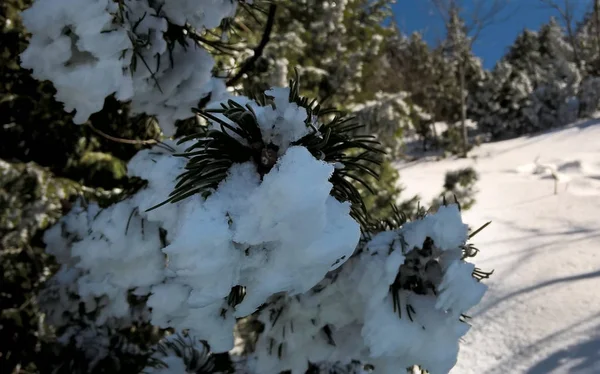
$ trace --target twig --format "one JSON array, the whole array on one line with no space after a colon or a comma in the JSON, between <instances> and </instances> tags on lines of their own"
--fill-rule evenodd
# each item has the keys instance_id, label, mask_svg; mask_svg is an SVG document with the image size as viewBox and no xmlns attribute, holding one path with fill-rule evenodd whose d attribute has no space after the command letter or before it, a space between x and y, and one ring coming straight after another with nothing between
<instances>
[{"instance_id":1,"label":"twig","mask_svg":"<svg viewBox=\"0 0 600 374\"><path fill-rule=\"evenodd\" d=\"M258 59L262 54L264 50L270 39L271 32L273 27L275 18L276 10L277 6L274 4L269 5L268 17L264 32L261 40L257 47L254 49L254 53L244 64L238 72L238 73L228 80L226 83L227 86L231 86L235 84L244 74L250 70Z\"/></svg>"},{"instance_id":2,"label":"twig","mask_svg":"<svg viewBox=\"0 0 600 374\"><path fill-rule=\"evenodd\" d=\"M134 140L115 137L112 136L107 134L96 128L90 123L88 121L88 126L96 133L101 136L109 140L125 144L138 145L149 145L158 143L158 140L154 139L144 140Z\"/></svg>"}]
</instances>

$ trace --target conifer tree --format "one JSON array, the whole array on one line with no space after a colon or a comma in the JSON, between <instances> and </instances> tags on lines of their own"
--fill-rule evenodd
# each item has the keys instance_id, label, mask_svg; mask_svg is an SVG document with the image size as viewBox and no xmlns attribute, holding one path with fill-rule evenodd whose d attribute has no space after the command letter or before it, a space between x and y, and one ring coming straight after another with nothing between
<instances>
[{"instance_id":1,"label":"conifer tree","mask_svg":"<svg viewBox=\"0 0 600 374\"><path fill-rule=\"evenodd\" d=\"M472 86L471 82L475 81L475 87L485 77L479 61L472 56L472 46L484 28L491 24L502 10L506 2L497 0L485 2L476 2L475 10L470 16L469 25L462 14L464 10L460 1L456 0L432 0L444 19L446 27L446 38L441 45L443 53L449 60L454 70L456 79L454 86L458 89L457 98L459 102L458 106L460 123L461 156L466 158L469 148L469 143L467 127L467 106L469 93ZM456 128L448 130L456 132Z\"/></svg>"},{"instance_id":2,"label":"conifer tree","mask_svg":"<svg viewBox=\"0 0 600 374\"><path fill-rule=\"evenodd\" d=\"M273 25L277 4L226 0L194 2L182 0L36 0L21 16L31 36L21 56L21 66L31 69L34 78L51 82L55 89L52 94L77 123L87 127L111 100L127 108L117 115L151 117L163 134L134 155L127 164L127 176L138 183L103 200L88 191L88 197L64 204L63 217L37 238L58 265L38 296L46 317L43 327L53 339L38 357L28 357L35 369L60 373L146 372L150 373L221 372L259 373L356 372L394 373L416 365L434 374L449 372L457 360L459 339L469 330L465 313L480 301L487 288L481 281L490 275L466 260L473 255L468 226L462 222L459 205L441 206L435 214L419 211L409 217L395 205L388 216L374 218L358 185L370 188L363 174L376 178L382 150L374 136L356 132L359 125L343 113L328 108L301 87L304 77L315 94L335 94L342 109L368 97L346 78L369 73L352 65L336 69L332 56L339 52L360 66L372 50L337 50L323 57L327 79L314 86L306 75L291 80L286 87L259 88L251 82L258 61L247 55L225 76L226 59L242 47L227 36L244 28L237 12L263 12L268 5L263 37ZM369 2L374 8L363 9L364 2L350 2L313 3L306 13L288 14L289 22L315 10L335 18L353 10L364 16L347 23L347 34L356 36L349 47L377 38L363 28L377 22L386 2ZM243 88L247 83L250 93L238 94L226 87ZM243 325L259 326L243 336ZM273 57L278 70L286 62ZM310 40L310 27L299 38Z\"/></svg>"},{"instance_id":3,"label":"conifer tree","mask_svg":"<svg viewBox=\"0 0 600 374\"><path fill-rule=\"evenodd\" d=\"M554 18L541 28L538 34L540 61L539 67L540 73L540 78L532 95L532 104L528 110L528 115L534 125L534 128L541 129L567 124L575 120L578 115L577 93L581 79L580 73L575 62L575 55L572 46L566 42L563 29Z\"/></svg>"},{"instance_id":4,"label":"conifer tree","mask_svg":"<svg viewBox=\"0 0 600 374\"><path fill-rule=\"evenodd\" d=\"M469 104L472 118L476 120L480 131L490 135L492 139L499 139L524 134L533 131L534 125L526 112L531 104L531 95L533 91L533 84L525 71L518 68L505 59L497 63L494 68L488 75L481 87L476 90Z\"/></svg>"}]
</instances>

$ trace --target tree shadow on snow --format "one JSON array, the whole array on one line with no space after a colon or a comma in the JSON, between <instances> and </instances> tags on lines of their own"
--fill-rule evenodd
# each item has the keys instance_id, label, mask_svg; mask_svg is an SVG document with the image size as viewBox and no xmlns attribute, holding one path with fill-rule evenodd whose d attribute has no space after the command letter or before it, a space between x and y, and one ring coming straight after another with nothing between
<instances>
[{"instance_id":1,"label":"tree shadow on snow","mask_svg":"<svg viewBox=\"0 0 600 374\"><path fill-rule=\"evenodd\" d=\"M489 219L494 222L496 227L505 226L511 229L511 231L517 231L529 235L537 237L563 235L590 234L600 232L598 225L594 222L591 224L584 224L560 217L536 217L536 221L537 225L528 225L527 222L516 222L510 219L505 219L493 216ZM553 225L568 228L567 230L558 232L555 227L549 228L539 222L543 221L557 224ZM509 237L504 239L493 241L487 241L484 243L488 244L496 242L518 240L518 237Z\"/></svg>"},{"instance_id":2,"label":"tree shadow on snow","mask_svg":"<svg viewBox=\"0 0 600 374\"><path fill-rule=\"evenodd\" d=\"M510 260L515 257L518 257L513 265L517 265L526 261L539 254L544 252L553 253L558 252L550 249L554 247L559 250L566 250L570 249L564 245L567 244L600 237L598 230L590 231L582 229L577 229L554 233L534 234L510 238L486 241L485 246L502 243L506 243L521 242L535 239L546 238L552 241L545 241L529 247L510 251L506 251L500 254L486 257L486 261ZM511 267L511 273L515 272L517 268ZM575 235L584 235L574 238Z\"/></svg>"},{"instance_id":3,"label":"tree shadow on snow","mask_svg":"<svg viewBox=\"0 0 600 374\"><path fill-rule=\"evenodd\" d=\"M537 363L526 372L526 374L546 374L552 372L567 372L573 374L585 374L600 373L600 325L592 332L590 332L590 338L583 342L559 350Z\"/></svg>"},{"instance_id":4,"label":"tree shadow on snow","mask_svg":"<svg viewBox=\"0 0 600 374\"><path fill-rule=\"evenodd\" d=\"M481 309L477 310L473 317L484 314L486 312L511 299L529 293L551 286L562 283L572 282L600 277L600 270L591 272L570 276L553 279L527 287L521 289L510 293L502 297L495 300Z\"/></svg>"},{"instance_id":5,"label":"tree shadow on snow","mask_svg":"<svg viewBox=\"0 0 600 374\"><path fill-rule=\"evenodd\" d=\"M509 356L505 357L491 372L513 372L514 365L521 363L538 354L546 347L554 345L563 341L570 335L574 333L578 335L589 335L588 339L584 341L564 348L560 348L553 353L545 354L542 359L529 365L529 369L520 372L528 374L570 373L575 374L593 374L600 373L600 313L595 313L589 317L571 324L532 343L520 349Z\"/></svg>"}]
</instances>

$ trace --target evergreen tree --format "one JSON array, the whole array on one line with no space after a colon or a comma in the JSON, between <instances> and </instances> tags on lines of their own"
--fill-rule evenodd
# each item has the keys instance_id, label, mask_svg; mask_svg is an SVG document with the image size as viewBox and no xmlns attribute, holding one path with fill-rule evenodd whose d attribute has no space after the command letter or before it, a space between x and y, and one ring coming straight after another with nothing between
<instances>
[{"instance_id":1,"label":"evergreen tree","mask_svg":"<svg viewBox=\"0 0 600 374\"><path fill-rule=\"evenodd\" d=\"M387 39L394 35L392 28L383 25L391 18L391 1L379 0L375 1L363 0L324 1L309 0L300 2L276 1L277 10L273 20L273 26L268 43L251 70L247 72L249 78L242 83L244 91L251 92L266 89L274 84L285 85L296 68L303 83L302 93L326 99L329 104L344 109L373 98L381 88L377 87L368 88L371 78L381 70L378 62ZM261 30L260 24L266 24L269 14L254 14L257 18L247 16L243 21L250 29ZM251 36L250 40L261 40L262 34Z\"/></svg>"},{"instance_id":2,"label":"evergreen tree","mask_svg":"<svg viewBox=\"0 0 600 374\"><path fill-rule=\"evenodd\" d=\"M475 185L479 177L476 171L470 167L465 168L452 171L446 173L442 192L441 192L439 197L434 199L431 204L432 208L436 209L446 204L447 201L453 201L458 202L463 210L469 210L475 203Z\"/></svg>"},{"instance_id":3,"label":"evergreen tree","mask_svg":"<svg viewBox=\"0 0 600 374\"><path fill-rule=\"evenodd\" d=\"M473 94L470 103L470 114L477 121L479 130L490 135L492 139L497 139L525 134L533 131L534 126L527 114L527 110L531 104L531 95L533 91L533 85L526 72L514 66L509 61L499 61L480 88Z\"/></svg>"},{"instance_id":4,"label":"evergreen tree","mask_svg":"<svg viewBox=\"0 0 600 374\"><path fill-rule=\"evenodd\" d=\"M581 65L583 66L582 73L586 76L600 76L600 5L597 0L594 1L593 7L585 14L583 18L578 24L575 31L575 42L580 53Z\"/></svg>"},{"instance_id":5,"label":"evergreen tree","mask_svg":"<svg viewBox=\"0 0 600 374\"><path fill-rule=\"evenodd\" d=\"M49 93L71 113L69 119L86 127L104 118L112 100L124 132L136 129L127 118L146 115L161 128L163 138L135 154L126 167L129 179L139 181L129 190L106 196L77 186L73 191L88 191L88 198L65 205L58 224L53 210L49 229L35 234L58 265L39 294L40 305L45 311L50 340L38 357L29 350L10 357L9 368L23 366L44 372L218 372L291 373L359 371L368 368L386 374L416 365L432 372L448 372L456 362L459 339L468 331L464 313L480 301L487 287L480 282L488 274L463 260L469 256L468 230L456 205L440 207L436 214L419 213L409 218L395 206L387 217L374 220L357 185L369 186L362 174L375 176L382 151L370 135L357 133L355 124L302 94L309 92L325 96L345 110L368 99L386 100L375 92L363 92L357 82L376 76L367 57L379 55L378 36L367 30L385 30L381 23L388 2L302 2L278 24L279 36L287 23L298 27L299 41L310 40L318 54L272 55L271 83L283 78L285 63L309 67L299 74L307 81L306 90L294 79L289 87L258 90L260 83L252 80L260 63L252 56L231 63L226 59L248 46L227 37L263 5L226 0L197 3L180 0L151 1L37 0L22 16L31 35L20 59L37 80L49 80L56 90ZM234 327L238 319L258 322L252 351L234 354ZM262 39L274 25L277 4L269 4ZM346 29L341 41L327 39L340 32L328 27L342 16ZM226 85L254 91L254 95L232 95ZM318 57L318 64L293 60ZM312 22L303 17L324 16L326 20ZM305 73L319 68L318 80ZM238 7L249 13L237 18ZM13 207L31 211L19 202ZM342 67L336 56L347 59ZM195 114L205 120L196 124ZM37 282L28 293L39 289Z\"/></svg>"},{"instance_id":6,"label":"evergreen tree","mask_svg":"<svg viewBox=\"0 0 600 374\"><path fill-rule=\"evenodd\" d=\"M564 31L556 19L551 19L547 24L543 25L539 32L524 30L517 38L506 54L493 70L470 103L472 116L477 120L479 129L495 138L516 136L570 123L580 116L594 110L597 100L594 90L594 80L589 80L581 87L581 74L572 45L566 41Z\"/></svg>"},{"instance_id":7,"label":"evergreen tree","mask_svg":"<svg viewBox=\"0 0 600 374\"><path fill-rule=\"evenodd\" d=\"M578 25L575 36L582 61L581 65L584 67L581 72L583 77L578 96L580 105L579 110L579 116L586 117L592 115L600 108L600 4L598 1L594 1L594 5L592 9L586 13L583 19Z\"/></svg>"},{"instance_id":8,"label":"evergreen tree","mask_svg":"<svg viewBox=\"0 0 600 374\"><path fill-rule=\"evenodd\" d=\"M446 57L453 72L450 76L454 76L455 80L453 86L456 93L453 96L458 103L457 107L457 114L445 117L451 119L456 117L455 121L447 121L451 123L456 121L460 121L460 129L450 127L447 137L452 138L456 137L450 133L458 133L461 140L460 155L466 157L469 147L469 136L467 126L467 107L469 92L475 87L479 86L481 81L484 77L483 70L480 61L473 56L472 51L472 45L477 36L475 35L469 35L469 31L464 19L461 15L461 8L458 2L450 1L446 10L446 37L441 46L444 56ZM482 20L476 20L479 25L475 30L476 34L481 30Z\"/></svg>"},{"instance_id":9,"label":"evergreen tree","mask_svg":"<svg viewBox=\"0 0 600 374\"><path fill-rule=\"evenodd\" d=\"M540 80L536 85L532 97L532 103L528 110L528 115L533 124L534 128L541 129L567 124L575 120L578 114L577 94L581 78L577 65L574 61L574 52L572 46L566 42L562 28L555 19L551 19L549 23L543 25L538 34L540 61Z\"/></svg>"},{"instance_id":10,"label":"evergreen tree","mask_svg":"<svg viewBox=\"0 0 600 374\"><path fill-rule=\"evenodd\" d=\"M534 85L537 85L542 79L540 68L542 58L540 52L540 44L537 32L525 29L517 37L514 42L509 48L507 54L501 59L508 63L517 70L522 72L527 75Z\"/></svg>"},{"instance_id":11,"label":"evergreen tree","mask_svg":"<svg viewBox=\"0 0 600 374\"><path fill-rule=\"evenodd\" d=\"M594 76L587 76L582 82L579 92L578 96L579 104L579 115L582 117L588 117L594 115L600 108L600 77Z\"/></svg>"}]
</instances>

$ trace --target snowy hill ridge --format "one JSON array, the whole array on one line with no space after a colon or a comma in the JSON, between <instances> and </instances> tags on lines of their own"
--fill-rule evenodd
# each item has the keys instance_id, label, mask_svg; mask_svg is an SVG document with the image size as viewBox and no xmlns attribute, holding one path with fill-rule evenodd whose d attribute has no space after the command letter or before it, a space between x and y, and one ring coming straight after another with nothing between
<instances>
[{"instance_id":1,"label":"snowy hill ridge","mask_svg":"<svg viewBox=\"0 0 600 374\"><path fill-rule=\"evenodd\" d=\"M446 171L471 166L479 173L477 204L464 215L465 222L477 227L491 219L492 224L478 235L476 243L485 249L480 253L479 264L486 269L496 269L489 282L490 288L483 300L472 312L474 328L464 340L458 362L451 374L494 374L499 373L555 374L564 373L587 374L600 373L600 294L596 291L600 284L600 118L578 122L563 128L532 136L485 144L474 150L470 159L416 162L397 165L407 186L407 197L418 193L426 202L438 193ZM557 178L557 194L553 193Z\"/></svg>"}]
</instances>

